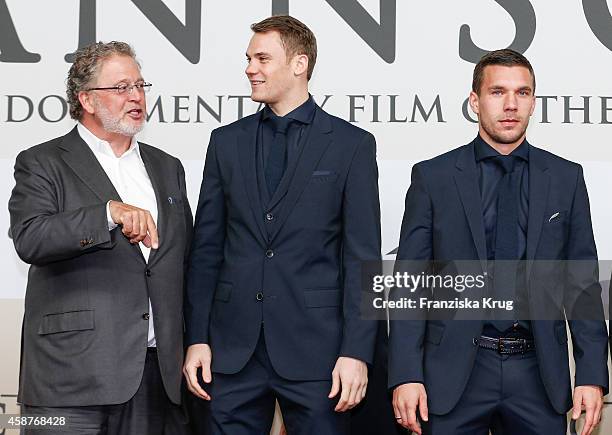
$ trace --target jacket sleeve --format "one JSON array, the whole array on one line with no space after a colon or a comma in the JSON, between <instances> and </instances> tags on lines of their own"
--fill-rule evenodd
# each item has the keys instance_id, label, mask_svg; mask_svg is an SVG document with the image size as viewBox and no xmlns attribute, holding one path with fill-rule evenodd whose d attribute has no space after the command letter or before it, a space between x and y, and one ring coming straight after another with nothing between
<instances>
[{"instance_id":1,"label":"jacket sleeve","mask_svg":"<svg viewBox=\"0 0 612 435\"><path fill-rule=\"evenodd\" d=\"M401 228L400 239L395 268L396 272L413 274L417 275L428 270L433 255L432 238L433 217L432 204L422 172L421 166L417 164L412 168L411 182L405 201L405 209ZM423 364L424 349L423 344L426 327L426 311L418 309L411 313L409 319L390 318L388 387L393 388L404 383L413 382L424 383ZM412 293L406 293L405 289L391 289L389 300L399 300L402 296L418 300L420 296L426 289L420 288Z\"/></svg>"},{"instance_id":2,"label":"jacket sleeve","mask_svg":"<svg viewBox=\"0 0 612 435\"><path fill-rule=\"evenodd\" d=\"M570 224L567 248L565 299L565 309L568 314L576 369L575 378L575 385L601 385L607 395L609 381L607 365L608 353L608 339L601 296L602 290L599 280L597 253L592 228L588 195L581 166L578 171L570 217Z\"/></svg>"},{"instance_id":3,"label":"jacket sleeve","mask_svg":"<svg viewBox=\"0 0 612 435\"><path fill-rule=\"evenodd\" d=\"M364 319L360 307L362 299L362 292L367 290L366 283L362 283L362 267L366 261L379 262L381 257L381 242L380 211L378 185L378 171L376 161L376 144L374 136L367 132L354 154L348 172L343 199L343 246L342 250L343 284L343 335L340 356L352 357L371 364L373 359L377 327L377 321Z\"/></svg>"},{"instance_id":4,"label":"jacket sleeve","mask_svg":"<svg viewBox=\"0 0 612 435\"><path fill-rule=\"evenodd\" d=\"M108 227L105 202L70 210L62 210L59 199L61 186L57 186L52 178L45 170L34 151L27 150L20 153L16 159L14 176L16 183L9 200L10 230L16 250L20 258L27 263L41 265L56 261L70 259L95 249L112 248L113 245Z\"/></svg>"},{"instance_id":5,"label":"jacket sleeve","mask_svg":"<svg viewBox=\"0 0 612 435\"><path fill-rule=\"evenodd\" d=\"M197 208L187 276L187 287L185 297L186 346L194 344L209 342L209 326L211 307L219 273L223 260L223 254L225 239L226 208L222 183L217 157L215 138L216 134L213 130L207 152L203 177Z\"/></svg>"}]
</instances>

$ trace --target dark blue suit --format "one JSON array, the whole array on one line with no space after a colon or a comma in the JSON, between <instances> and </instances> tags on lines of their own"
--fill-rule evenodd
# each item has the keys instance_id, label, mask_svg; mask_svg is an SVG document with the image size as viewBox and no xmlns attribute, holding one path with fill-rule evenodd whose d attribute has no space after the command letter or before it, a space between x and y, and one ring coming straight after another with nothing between
<instances>
[{"instance_id":1,"label":"dark blue suit","mask_svg":"<svg viewBox=\"0 0 612 435\"><path fill-rule=\"evenodd\" d=\"M553 409L560 414L567 412L572 402L566 328L562 310L571 302L571 311L578 314L586 305L593 317L570 320L576 370L576 385L601 385L607 392L607 339L601 304L601 288L597 281L597 256L591 224L588 198L581 166L529 145L529 203L526 252L529 307L532 319L531 326L536 348L537 365L544 389ZM407 194L397 260L423 260L423 268L428 261L476 260L480 274L487 270L487 251L474 147L472 143L415 165L412 171L412 182ZM422 382L427 388L429 412L435 415L447 414L455 408L465 391L479 351L473 340L481 336L484 320L453 320L431 313L421 313L420 320L392 321L390 337L389 387L409 382ZM564 262L537 263L533 260L592 260L582 264L577 273L563 273Z\"/></svg>"},{"instance_id":2,"label":"dark blue suit","mask_svg":"<svg viewBox=\"0 0 612 435\"><path fill-rule=\"evenodd\" d=\"M361 261L380 259L380 218L374 136L316 107L314 118L293 167L289 167L267 206L263 203L257 166L257 135L261 114L255 114L212 132L205 165L203 182L198 203L188 278L185 311L187 344L210 343L213 354L213 378L219 379L218 374L233 375L249 369L249 361L258 356L257 345L265 340L266 360L281 379L292 381L329 381L338 356L346 356L372 363L377 323L360 320L361 276ZM319 398L328 403L327 391Z\"/></svg>"}]
</instances>

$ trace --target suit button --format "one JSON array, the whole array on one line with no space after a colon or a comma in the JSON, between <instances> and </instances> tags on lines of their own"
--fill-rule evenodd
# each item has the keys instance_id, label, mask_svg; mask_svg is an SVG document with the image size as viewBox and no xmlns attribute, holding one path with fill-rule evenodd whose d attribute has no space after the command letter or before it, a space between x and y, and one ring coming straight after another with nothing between
<instances>
[{"instance_id":1,"label":"suit button","mask_svg":"<svg viewBox=\"0 0 612 435\"><path fill-rule=\"evenodd\" d=\"M266 220L269 221L273 221L274 219L274 215L271 213L267 213L266 216Z\"/></svg>"},{"instance_id":2,"label":"suit button","mask_svg":"<svg viewBox=\"0 0 612 435\"><path fill-rule=\"evenodd\" d=\"M153 274L152 273L150 269L146 269L145 274L148 278L149 277Z\"/></svg>"},{"instance_id":3,"label":"suit button","mask_svg":"<svg viewBox=\"0 0 612 435\"><path fill-rule=\"evenodd\" d=\"M143 319L145 320L149 320L150 316L149 313L144 313L142 316Z\"/></svg>"},{"instance_id":4,"label":"suit button","mask_svg":"<svg viewBox=\"0 0 612 435\"><path fill-rule=\"evenodd\" d=\"M267 258L271 258L275 255L274 254L273 250L270 249L266 251L266 256Z\"/></svg>"},{"instance_id":5,"label":"suit button","mask_svg":"<svg viewBox=\"0 0 612 435\"><path fill-rule=\"evenodd\" d=\"M256 295L256 300L258 301L262 301L264 297L264 296L262 292L258 292Z\"/></svg>"}]
</instances>

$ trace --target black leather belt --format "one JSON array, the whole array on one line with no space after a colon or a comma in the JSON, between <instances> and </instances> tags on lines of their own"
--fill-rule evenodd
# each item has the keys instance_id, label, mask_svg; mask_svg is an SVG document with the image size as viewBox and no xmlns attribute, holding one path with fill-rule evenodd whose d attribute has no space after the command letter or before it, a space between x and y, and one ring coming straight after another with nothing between
<instances>
[{"instance_id":1,"label":"black leather belt","mask_svg":"<svg viewBox=\"0 0 612 435\"><path fill-rule=\"evenodd\" d=\"M485 336L481 336L480 338L474 340L478 346L487 349L494 350L501 354L524 354L535 349L534 339L514 338L506 338L502 337L498 338L494 338Z\"/></svg>"}]
</instances>

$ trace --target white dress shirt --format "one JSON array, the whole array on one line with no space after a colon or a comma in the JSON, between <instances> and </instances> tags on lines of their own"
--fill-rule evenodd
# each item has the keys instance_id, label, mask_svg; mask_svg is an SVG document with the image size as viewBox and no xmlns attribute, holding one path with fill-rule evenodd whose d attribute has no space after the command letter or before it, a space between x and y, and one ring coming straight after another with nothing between
<instances>
[{"instance_id":1,"label":"white dress shirt","mask_svg":"<svg viewBox=\"0 0 612 435\"><path fill-rule=\"evenodd\" d=\"M158 210L155 194L149 177L141 157L138 143L134 137L128 150L118 157L114 153L109 143L98 138L79 122L77 128L81 137L92 151L124 203L150 211L153 219L157 226ZM148 347L155 347L156 343L153 322L153 314L150 298L149 301ZM109 202L107 206L107 216L109 231L118 226L113 221L110 214ZM142 243L138 243L146 262L148 260L151 250Z\"/></svg>"}]
</instances>

